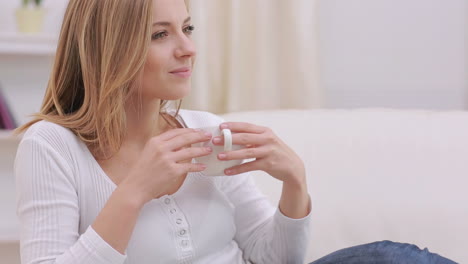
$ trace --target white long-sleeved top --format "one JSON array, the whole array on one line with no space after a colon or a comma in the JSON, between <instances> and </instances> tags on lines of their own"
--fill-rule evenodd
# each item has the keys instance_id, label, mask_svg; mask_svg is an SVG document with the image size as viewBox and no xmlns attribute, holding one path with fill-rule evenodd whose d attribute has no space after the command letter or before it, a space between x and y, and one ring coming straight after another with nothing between
<instances>
[{"instance_id":1,"label":"white long-sleeved top","mask_svg":"<svg viewBox=\"0 0 468 264\"><path fill-rule=\"evenodd\" d=\"M17 192L17 209L20 225L21 260L23 264L42 263L118 264L175 263L303 263L308 240L310 215L302 219L292 219L285 216L258 191L248 173L234 176L206 177L199 173L189 173L178 192L149 201L141 211L125 254L121 254L104 241L93 229L91 225L117 186L107 176L83 142L68 129L47 121L40 121L28 129L19 146L15 162L15 169ZM181 110L178 121L192 128L219 125L223 120L218 116L205 112Z\"/></svg>"}]
</instances>

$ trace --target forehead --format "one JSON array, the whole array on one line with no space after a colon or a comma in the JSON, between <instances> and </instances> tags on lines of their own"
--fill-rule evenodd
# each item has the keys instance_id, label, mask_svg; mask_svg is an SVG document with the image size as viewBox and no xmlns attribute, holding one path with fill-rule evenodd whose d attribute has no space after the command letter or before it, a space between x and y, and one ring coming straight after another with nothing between
<instances>
[{"instance_id":1,"label":"forehead","mask_svg":"<svg viewBox=\"0 0 468 264\"><path fill-rule=\"evenodd\" d=\"M186 5L184 0L153 0L153 11L152 9L153 17L153 21L156 22L160 21L177 22L181 22L177 20L183 21L187 16L188 18L188 13Z\"/></svg>"}]
</instances>

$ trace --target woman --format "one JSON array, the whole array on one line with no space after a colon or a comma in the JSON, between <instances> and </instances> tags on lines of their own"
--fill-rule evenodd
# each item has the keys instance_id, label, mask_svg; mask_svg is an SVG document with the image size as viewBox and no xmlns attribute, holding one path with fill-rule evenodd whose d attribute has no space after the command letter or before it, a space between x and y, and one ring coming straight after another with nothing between
<instances>
[{"instance_id":1,"label":"woman","mask_svg":"<svg viewBox=\"0 0 468 264\"><path fill-rule=\"evenodd\" d=\"M225 123L235 134L233 144L242 141L255 147L226 154L225 159L245 159L254 154L257 160L231 169L227 174L234 177L203 177L204 164L191 163L192 158L209 154L211 149L189 147L193 144L217 139L188 127L202 127L222 124L222 119L209 113L186 111L162 111L167 100L179 100L190 92L190 76L196 53L191 37L193 29L184 0L157 0L151 1L71 0L66 11L53 70L41 112L36 119L22 128L29 128L18 149L16 164L18 191L18 211L21 229L21 255L23 263L124 263L126 258L128 263L241 263L246 259L258 263L275 261L301 263L307 239L310 205L304 167L301 160L268 129L246 123ZM252 170L264 170L284 183L282 198L277 212L255 188L249 176L241 173Z\"/></svg>"},{"instance_id":2,"label":"woman","mask_svg":"<svg viewBox=\"0 0 468 264\"><path fill-rule=\"evenodd\" d=\"M191 37L193 30L185 1L181 0L70 0L63 22L54 65L41 111L34 120L19 129L26 132L18 149L15 165L18 199L18 213L21 230L21 263L224 263L303 263L311 211L304 166L300 158L268 128L245 123L225 123L217 116L203 112L175 110L166 107L169 100L180 100L190 92L190 77L196 53ZM234 133L233 144L248 145L246 149L223 153L217 157L222 160L257 159L224 171L228 177L206 177L202 175L205 165L192 162L193 158L209 155L213 150L191 145L212 140L215 145L223 144L222 139L192 128L214 125L230 128ZM273 208L254 186L248 171L262 170L284 183L278 209Z\"/></svg>"}]
</instances>

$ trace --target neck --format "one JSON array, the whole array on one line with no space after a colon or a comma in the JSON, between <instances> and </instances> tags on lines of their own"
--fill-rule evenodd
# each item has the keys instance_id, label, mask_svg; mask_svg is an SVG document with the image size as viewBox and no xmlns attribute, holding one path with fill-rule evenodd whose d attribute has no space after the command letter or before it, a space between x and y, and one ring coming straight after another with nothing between
<instances>
[{"instance_id":1,"label":"neck","mask_svg":"<svg viewBox=\"0 0 468 264\"><path fill-rule=\"evenodd\" d=\"M126 106L127 128L127 134L124 140L124 144L130 144L136 147L142 148L150 138L159 135L167 130L168 126L165 120L161 116L160 112L161 100L157 99L150 101L146 101L142 100L135 101L137 100L129 101Z\"/></svg>"}]
</instances>

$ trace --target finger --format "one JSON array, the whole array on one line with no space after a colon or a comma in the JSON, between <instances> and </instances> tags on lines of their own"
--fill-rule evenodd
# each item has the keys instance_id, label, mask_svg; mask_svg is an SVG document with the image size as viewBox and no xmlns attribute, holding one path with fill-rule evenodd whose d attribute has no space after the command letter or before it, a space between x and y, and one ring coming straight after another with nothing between
<instances>
[{"instance_id":1,"label":"finger","mask_svg":"<svg viewBox=\"0 0 468 264\"><path fill-rule=\"evenodd\" d=\"M237 134L232 134L232 144L235 145L242 145L246 146L253 145L263 145L269 142L266 138L259 134L239 133L235 133ZM224 143L224 137L220 136L216 137L214 137L212 141L214 145L223 145Z\"/></svg>"},{"instance_id":2,"label":"finger","mask_svg":"<svg viewBox=\"0 0 468 264\"><path fill-rule=\"evenodd\" d=\"M200 157L208 155L213 151L211 147L191 147L189 148L185 148L180 150L173 153L173 159L177 162L198 157Z\"/></svg>"},{"instance_id":3,"label":"finger","mask_svg":"<svg viewBox=\"0 0 468 264\"><path fill-rule=\"evenodd\" d=\"M182 166L181 167L182 173L196 172L200 172L205 170L208 167L204 164L200 163L183 163L178 165Z\"/></svg>"},{"instance_id":4,"label":"finger","mask_svg":"<svg viewBox=\"0 0 468 264\"><path fill-rule=\"evenodd\" d=\"M218 154L218 159L223 161L234 160L250 159L255 158L262 158L268 155L269 152L266 149L262 148L244 148L246 149L234 150L236 151L223 152Z\"/></svg>"},{"instance_id":5,"label":"finger","mask_svg":"<svg viewBox=\"0 0 468 264\"><path fill-rule=\"evenodd\" d=\"M225 175L235 175L251 171L260 170L259 161L254 161L250 162L244 163L243 164L235 166L232 167L227 169L224 171Z\"/></svg>"},{"instance_id":6,"label":"finger","mask_svg":"<svg viewBox=\"0 0 468 264\"><path fill-rule=\"evenodd\" d=\"M211 133L202 131L197 131L193 132L184 134L181 134L175 137L168 141L167 140L166 146L171 150L175 151L187 146L190 145L211 140L212 136Z\"/></svg>"},{"instance_id":7,"label":"finger","mask_svg":"<svg viewBox=\"0 0 468 264\"><path fill-rule=\"evenodd\" d=\"M259 134L263 133L267 131L267 127L258 126L250 123L240 122L228 122L220 124L220 128L222 129L227 128L231 130L233 132L243 132Z\"/></svg>"},{"instance_id":8,"label":"finger","mask_svg":"<svg viewBox=\"0 0 468 264\"><path fill-rule=\"evenodd\" d=\"M178 128L176 129L172 129L157 136L160 140L166 141L171 139L177 136L188 133L197 131L197 130L190 128Z\"/></svg>"}]
</instances>

